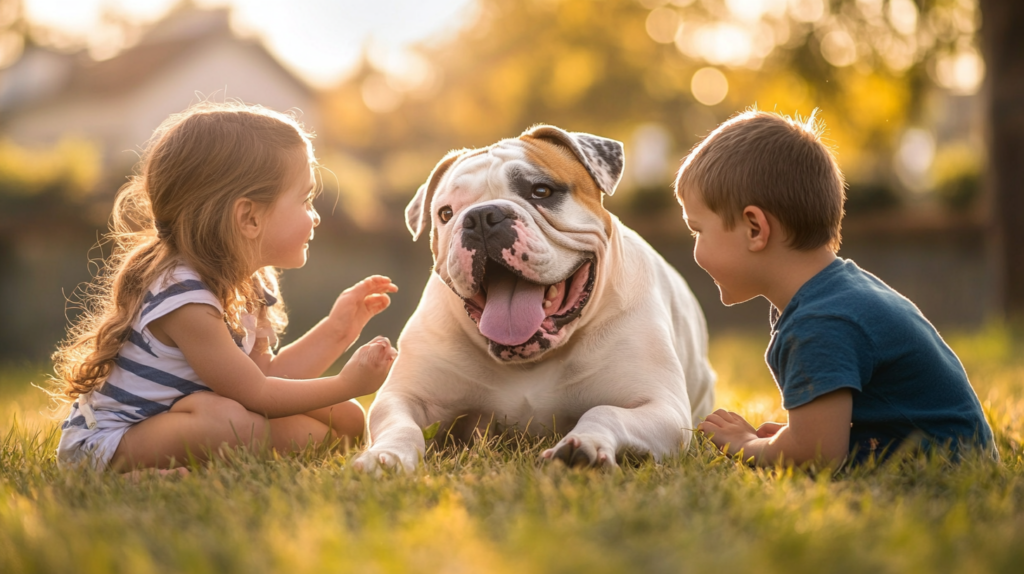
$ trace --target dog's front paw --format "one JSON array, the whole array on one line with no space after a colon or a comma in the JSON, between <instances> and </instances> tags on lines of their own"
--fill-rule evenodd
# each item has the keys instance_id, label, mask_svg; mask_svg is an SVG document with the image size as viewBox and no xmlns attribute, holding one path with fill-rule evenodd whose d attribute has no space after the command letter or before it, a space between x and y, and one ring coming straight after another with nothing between
<instances>
[{"instance_id":1,"label":"dog's front paw","mask_svg":"<svg viewBox=\"0 0 1024 574\"><path fill-rule=\"evenodd\" d=\"M571 433L561 440L554 448L544 451L540 457L547 460L560 460L570 467L585 467L618 468L614 445L601 437L590 435L578 435Z\"/></svg>"},{"instance_id":2,"label":"dog's front paw","mask_svg":"<svg viewBox=\"0 0 1024 574\"><path fill-rule=\"evenodd\" d=\"M378 477L386 471L397 470L409 473L414 472L419 462L418 452L414 450L410 453L402 453L395 450L370 447L356 458L352 466L358 471L372 474Z\"/></svg>"}]
</instances>

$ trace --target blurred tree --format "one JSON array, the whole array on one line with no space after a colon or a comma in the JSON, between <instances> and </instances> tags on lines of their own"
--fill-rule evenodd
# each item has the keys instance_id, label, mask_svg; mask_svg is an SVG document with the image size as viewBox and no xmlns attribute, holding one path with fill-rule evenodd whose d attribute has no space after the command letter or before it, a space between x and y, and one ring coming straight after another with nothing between
<instances>
[{"instance_id":1,"label":"blurred tree","mask_svg":"<svg viewBox=\"0 0 1024 574\"><path fill-rule=\"evenodd\" d=\"M627 142L627 177L615 206L655 212L672 207L672 196L666 190L680 157L703 135L733 112L756 103L762 108L806 115L819 106L853 182L876 183L866 203L891 204L890 161L886 161L916 95L900 74L866 65L841 69L824 62L820 52L774 50L809 33L813 26L780 17L766 20L747 19L732 27L708 29L727 6L720 0L677 6L651 0L480 0L478 20L453 38L410 54L381 54L371 45L362 71L327 97L327 139L355 152L356 160L385 175L373 182L373 196L383 201L404 202L445 151L454 147L486 145L543 121L578 131L591 131ZM652 139L664 159L644 164L655 176L639 174L636 149ZM705 75L724 89L711 100L697 80Z\"/></svg>"},{"instance_id":2,"label":"blurred tree","mask_svg":"<svg viewBox=\"0 0 1024 574\"><path fill-rule=\"evenodd\" d=\"M693 142L693 133L715 123L701 116L703 128L689 127L682 113L693 103L684 81L696 68L676 53L652 42L643 30L647 10L632 0L527 0L485 0L479 3L480 13L474 24L449 41L421 49L418 54L381 54L371 47L363 70L327 98L327 140L341 145L382 175L368 191L379 200L403 205L445 152L453 148L489 145L500 138L514 136L534 123L551 123L576 131L588 131L628 141L637 122L653 122L674 129L678 141ZM664 192L670 170L665 170L661 191L668 203L672 197Z\"/></svg>"},{"instance_id":3,"label":"blurred tree","mask_svg":"<svg viewBox=\"0 0 1024 574\"><path fill-rule=\"evenodd\" d=\"M994 192L995 241L1001 273L1000 279L1004 309L1008 317L1016 322L1024 322L1024 189L1021 184L1024 180L1024 34L1024 3L1017 0L979 0L984 18L981 37L982 50L987 68L987 112L989 160L987 175L990 188Z\"/></svg>"},{"instance_id":4,"label":"blurred tree","mask_svg":"<svg viewBox=\"0 0 1024 574\"><path fill-rule=\"evenodd\" d=\"M24 18L21 0L0 0L0 69L6 68L20 57L24 49L28 28Z\"/></svg>"},{"instance_id":5,"label":"blurred tree","mask_svg":"<svg viewBox=\"0 0 1024 574\"><path fill-rule=\"evenodd\" d=\"M67 135L51 147L25 147L5 139L0 139L0 206L36 200L42 196L51 200L56 197L62 197L62 202L75 203L87 198L100 178L100 150L95 142Z\"/></svg>"},{"instance_id":6,"label":"blurred tree","mask_svg":"<svg viewBox=\"0 0 1024 574\"><path fill-rule=\"evenodd\" d=\"M386 153L402 141L410 151L427 143L435 147L429 151L435 162L449 147L487 145L538 122L556 122L570 129L612 132L620 137L640 117L678 116L678 102L667 101L685 91L684 85L652 103L645 86L658 82L657 71L696 68L651 42L644 33L645 10L631 0L588 1L584 0L484 0L477 21L456 38L437 46L424 48L415 74L388 65L389 54L376 54L371 47L365 69L332 96L328 106L336 120L332 140L367 153ZM419 82L409 82L409 75L422 75Z\"/></svg>"},{"instance_id":7,"label":"blurred tree","mask_svg":"<svg viewBox=\"0 0 1024 574\"><path fill-rule=\"evenodd\" d=\"M869 95L878 91L851 89L849 70L898 78L907 88L912 112L928 84L934 83L953 92L970 92L985 77L988 153L987 182L993 198L994 242L997 254L1001 301L1006 318L1024 322L1024 192L1018 182L1024 181L1024 39L1019 32L1024 28L1024 2L1013 0L787 0L639 0L651 10L650 19L678 20L671 38L691 57L714 63L736 66L761 66L760 57L769 57L779 52L790 62L789 68L808 81L819 83L827 91ZM756 39L748 54L737 39L725 49L730 29L759 28L765 49L758 53ZM958 183L946 180L946 200L963 201L965 179L961 177ZM852 100L841 108L855 121L872 105L858 107Z\"/></svg>"},{"instance_id":8,"label":"blurred tree","mask_svg":"<svg viewBox=\"0 0 1024 574\"><path fill-rule=\"evenodd\" d=\"M623 188L637 188L631 207L655 211L670 207L673 198L665 191L677 159L712 127L737 110L752 105L805 116L819 107L851 184L849 208L854 211L898 202L892 158L905 129L925 120L923 99L936 86L954 94L971 94L987 76L989 161L986 177L994 199L1006 315L1024 315L1024 198L1012 182L1024 181L1024 69L1024 40L1016 30L1024 29L1024 2L1008 0L894 0L479 0L477 22L447 40L404 54L382 53L371 46L361 72L327 97L327 139L350 151L339 165L367 167L356 171L383 175L362 179L369 188L351 194L373 196L377 202L403 204L443 152L454 147L486 145L541 121L573 130L596 132L634 145L640 133L667 134L673 154L662 179L646 183L628 173ZM947 205L960 206L970 200L965 175L942 174Z\"/></svg>"}]
</instances>

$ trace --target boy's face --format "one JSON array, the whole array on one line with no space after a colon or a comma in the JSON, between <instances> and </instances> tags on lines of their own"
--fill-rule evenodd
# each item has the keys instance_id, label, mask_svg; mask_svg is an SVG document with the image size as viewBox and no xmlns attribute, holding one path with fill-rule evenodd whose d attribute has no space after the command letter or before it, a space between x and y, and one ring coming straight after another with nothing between
<instances>
[{"instance_id":1,"label":"boy's face","mask_svg":"<svg viewBox=\"0 0 1024 574\"><path fill-rule=\"evenodd\" d=\"M695 239L694 257L697 264L711 276L719 288L722 303L728 306L747 301L761 294L753 275L756 264L748 247L747 227L740 222L731 229L727 229L721 217L710 210L697 193L690 192L682 202L683 208L683 218Z\"/></svg>"}]
</instances>

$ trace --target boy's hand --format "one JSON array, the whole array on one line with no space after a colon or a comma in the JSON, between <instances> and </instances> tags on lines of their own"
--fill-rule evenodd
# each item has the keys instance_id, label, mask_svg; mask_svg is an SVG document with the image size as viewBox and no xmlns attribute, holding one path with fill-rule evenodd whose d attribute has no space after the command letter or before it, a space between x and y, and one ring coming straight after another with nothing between
<instances>
[{"instance_id":1,"label":"boy's hand","mask_svg":"<svg viewBox=\"0 0 1024 574\"><path fill-rule=\"evenodd\" d=\"M707 434L714 444L726 454L738 452L746 447L748 443L758 438L758 431L738 414L722 409L718 409L707 417L703 422L698 425L697 430Z\"/></svg>"},{"instance_id":2,"label":"boy's hand","mask_svg":"<svg viewBox=\"0 0 1024 574\"><path fill-rule=\"evenodd\" d=\"M331 309L329 318L346 337L357 338L362 329L371 318L385 309L390 305L390 298L388 294L397 292L398 288L388 277L380 276L371 276L342 292Z\"/></svg>"},{"instance_id":3,"label":"boy's hand","mask_svg":"<svg viewBox=\"0 0 1024 574\"><path fill-rule=\"evenodd\" d=\"M757 438L766 438L771 437L778 433L782 429L786 427L787 425L783 423L771 422L765 422L757 428L756 432Z\"/></svg>"}]
</instances>

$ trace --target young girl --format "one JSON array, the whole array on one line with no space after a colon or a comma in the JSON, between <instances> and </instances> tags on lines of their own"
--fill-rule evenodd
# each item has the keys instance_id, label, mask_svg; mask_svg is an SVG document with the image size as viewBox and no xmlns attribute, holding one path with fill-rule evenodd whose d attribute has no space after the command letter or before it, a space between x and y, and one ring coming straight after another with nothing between
<instances>
[{"instance_id":1,"label":"young girl","mask_svg":"<svg viewBox=\"0 0 1024 574\"><path fill-rule=\"evenodd\" d=\"M311 203L317 189L310 136L293 118L250 105L202 103L168 119L158 128L140 165L142 170L117 196L112 217L113 251L96 283L87 288L87 308L55 355L56 373L73 408L64 423L57 453L60 464L88 463L98 469L130 470L142 467L166 468L192 457L202 460L222 446L251 445L290 450L332 437L355 442L364 430L364 412L353 398L375 392L383 382L397 353L386 338L379 336L357 350L337 376L316 378L356 340L369 319L387 307L396 288L386 277L369 277L341 294L327 317L296 342L272 353L287 320L279 298L276 268L302 268L319 217Z\"/></svg>"}]
</instances>

